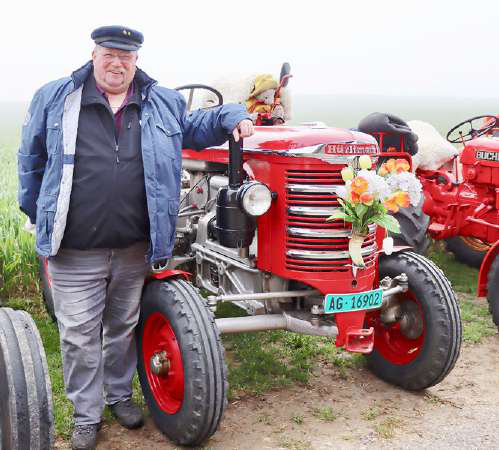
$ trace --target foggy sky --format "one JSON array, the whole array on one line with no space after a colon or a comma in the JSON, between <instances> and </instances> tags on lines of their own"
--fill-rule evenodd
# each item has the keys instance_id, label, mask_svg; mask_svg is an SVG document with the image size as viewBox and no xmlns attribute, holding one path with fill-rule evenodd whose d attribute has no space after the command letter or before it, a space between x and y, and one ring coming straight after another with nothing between
<instances>
[{"instance_id":1,"label":"foggy sky","mask_svg":"<svg viewBox=\"0 0 499 450\"><path fill-rule=\"evenodd\" d=\"M37 88L49 81L66 76L89 60L93 45L90 36L92 30L100 25L121 24L143 31L146 40L139 54L139 66L164 86L171 87L188 83L209 83L220 76L265 72L278 76L282 62L289 61L294 76L290 83L293 92L301 94L364 94L404 96L499 97L499 1L425 0L331 1L286 2L210 1L96 1L73 2L65 1L23 2L3 1L0 21L2 34L0 100L29 100Z\"/></svg>"}]
</instances>

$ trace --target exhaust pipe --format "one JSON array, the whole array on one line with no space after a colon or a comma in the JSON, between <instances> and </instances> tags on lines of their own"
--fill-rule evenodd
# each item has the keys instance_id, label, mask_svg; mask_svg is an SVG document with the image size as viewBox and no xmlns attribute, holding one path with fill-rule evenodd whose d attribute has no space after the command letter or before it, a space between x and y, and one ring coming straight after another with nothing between
<instances>
[{"instance_id":1,"label":"exhaust pipe","mask_svg":"<svg viewBox=\"0 0 499 450\"><path fill-rule=\"evenodd\" d=\"M338 328L334 325L314 325L309 321L297 318L285 313L281 314L271 314L232 318L222 318L215 321L220 333L228 334L232 333L249 332L272 330L285 330L307 335L328 337L333 338L338 335Z\"/></svg>"}]
</instances>

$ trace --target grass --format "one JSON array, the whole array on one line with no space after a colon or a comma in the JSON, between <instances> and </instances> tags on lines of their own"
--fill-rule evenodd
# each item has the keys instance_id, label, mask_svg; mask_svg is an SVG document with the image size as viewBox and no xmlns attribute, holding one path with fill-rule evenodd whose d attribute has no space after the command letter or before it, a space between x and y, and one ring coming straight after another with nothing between
<instances>
[{"instance_id":1,"label":"grass","mask_svg":"<svg viewBox=\"0 0 499 450\"><path fill-rule=\"evenodd\" d=\"M371 421L377 418L381 413L380 409L378 407L372 406L361 412L361 416L364 420Z\"/></svg>"},{"instance_id":2,"label":"grass","mask_svg":"<svg viewBox=\"0 0 499 450\"><path fill-rule=\"evenodd\" d=\"M483 338L497 334L497 328L493 323L489 311L487 302L482 299L477 300L474 297L460 296L460 302L461 318L463 325L463 341L474 344L480 343Z\"/></svg>"},{"instance_id":3,"label":"grass","mask_svg":"<svg viewBox=\"0 0 499 450\"><path fill-rule=\"evenodd\" d=\"M304 422L304 416L300 414L296 414L292 416L291 419L293 422L299 425L302 425Z\"/></svg>"},{"instance_id":4,"label":"grass","mask_svg":"<svg viewBox=\"0 0 499 450\"><path fill-rule=\"evenodd\" d=\"M400 420L392 417L388 417L378 424L374 426L375 431L378 435L380 437L384 439L390 439L394 437L396 431L402 424Z\"/></svg>"},{"instance_id":5,"label":"grass","mask_svg":"<svg viewBox=\"0 0 499 450\"><path fill-rule=\"evenodd\" d=\"M331 422L335 421L338 417L338 415L334 412L332 407L330 406L322 406L324 407L315 408L312 413L313 415L323 421L327 422Z\"/></svg>"},{"instance_id":6,"label":"grass","mask_svg":"<svg viewBox=\"0 0 499 450\"><path fill-rule=\"evenodd\" d=\"M443 241L433 241L429 249L428 257L440 267L444 272L449 280L450 280L455 291L473 294L476 292L478 276L478 270L465 265L458 262L451 253L446 251Z\"/></svg>"},{"instance_id":7,"label":"grass","mask_svg":"<svg viewBox=\"0 0 499 450\"><path fill-rule=\"evenodd\" d=\"M279 445L281 447L292 450L306 450L311 448L311 444L307 441L305 441L297 439L293 439L289 437L284 437L284 438L280 440Z\"/></svg>"},{"instance_id":8,"label":"grass","mask_svg":"<svg viewBox=\"0 0 499 450\"><path fill-rule=\"evenodd\" d=\"M17 170L16 153L18 138L17 133L2 135L0 142L0 213L0 298L25 295L37 291L37 260L34 249L34 241L33 236L23 230L25 217L19 210L17 202Z\"/></svg>"},{"instance_id":9,"label":"grass","mask_svg":"<svg viewBox=\"0 0 499 450\"><path fill-rule=\"evenodd\" d=\"M463 341L470 343L479 343L483 338L497 334L497 329L493 323L489 312L487 302L482 299L476 299L475 295L476 291L478 276L478 270L467 266L458 262L451 253L445 251L444 245L442 241L434 241L429 250L429 256L445 273L458 295L463 326Z\"/></svg>"}]
</instances>

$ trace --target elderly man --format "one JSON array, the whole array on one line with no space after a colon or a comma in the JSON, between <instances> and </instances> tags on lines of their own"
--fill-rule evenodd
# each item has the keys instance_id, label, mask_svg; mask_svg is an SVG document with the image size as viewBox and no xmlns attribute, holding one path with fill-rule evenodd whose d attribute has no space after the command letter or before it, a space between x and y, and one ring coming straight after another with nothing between
<instances>
[{"instance_id":1,"label":"elderly man","mask_svg":"<svg viewBox=\"0 0 499 450\"><path fill-rule=\"evenodd\" d=\"M72 443L74 449L94 449L105 401L121 425L130 428L140 427L143 422L141 410L132 402L132 382L137 360L134 332L138 319L141 291L149 264L163 262L171 256L179 203L182 147L198 149L223 143L232 132L236 139L253 134L252 124L242 105L228 105L187 114L184 98L175 91L161 87L144 72L136 67L137 51L143 42L142 34L126 27L108 26L96 29L91 36L96 44L91 61L65 78L47 84L35 94L25 121L19 153L20 208L36 226L36 250L40 255L48 257L56 315L59 326L66 392L74 407L75 426Z\"/></svg>"}]
</instances>

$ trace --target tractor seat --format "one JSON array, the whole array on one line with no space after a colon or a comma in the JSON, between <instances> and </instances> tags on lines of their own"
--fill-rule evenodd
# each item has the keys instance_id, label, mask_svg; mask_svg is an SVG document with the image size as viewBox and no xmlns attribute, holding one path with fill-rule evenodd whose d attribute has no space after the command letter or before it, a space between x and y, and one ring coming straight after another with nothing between
<instances>
[{"instance_id":1,"label":"tractor seat","mask_svg":"<svg viewBox=\"0 0 499 450\"><path fill-rule=\"evenodd\" d=\"M383 134L382 145L381 151L386 152L391 147L395 147L399 152L403 143L404 149L413 157L418 151L418 147L417 143L418 137L410 128L405 121L394 115L390 114L376 112L370 114L360 121L358 128L359 131L374 136L379 144L381 134Z\"/></svg>"}]
</instances>

